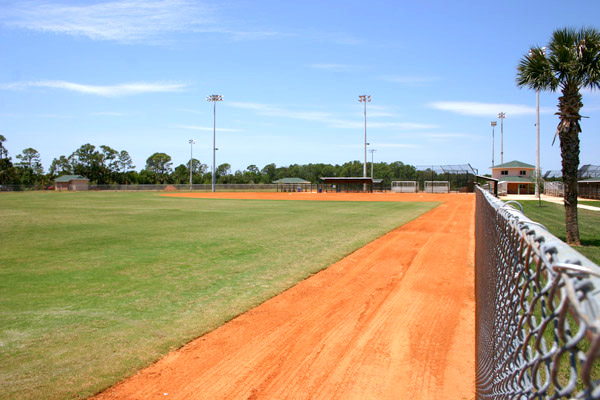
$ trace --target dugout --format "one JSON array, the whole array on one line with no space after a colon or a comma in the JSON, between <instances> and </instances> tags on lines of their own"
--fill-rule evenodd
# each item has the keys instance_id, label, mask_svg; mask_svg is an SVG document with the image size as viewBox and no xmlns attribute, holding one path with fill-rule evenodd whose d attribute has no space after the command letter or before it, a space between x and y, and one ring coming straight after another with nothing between
<instances>
[{"instance_id":1,"label":"dugout","mask_svg":"<svg viewBox=\"0 0 600 400\"><path fill-rule=\"evenodd\" d=\"M295 178L283 178L272 182L277 185L277 192L300 192L305 191L312 192L312 185L310 181L302 180L304 179L293 177Z\"/></svg>"},{"instance_id":2,"label":"dugout","mask_svg":"<svg viewBox=\"0 0 600 400\"><path fill-rule=\"evenodd\" d=\"M324 192L362 192L385 191L382 179L375 179L368 177L320 177L322 183L320 190Z\"/></svg>"},{"instance_id":3,"label":"dugout","mask_svg":"<svg viewBox=\"0 0 600 400\"><path fill-rule=\"evenodd\" d=\"M594 199L600 199L600 178L591 178L587 179L578 181L578 195L583 198Z\"/></svg>"}]
</instances>

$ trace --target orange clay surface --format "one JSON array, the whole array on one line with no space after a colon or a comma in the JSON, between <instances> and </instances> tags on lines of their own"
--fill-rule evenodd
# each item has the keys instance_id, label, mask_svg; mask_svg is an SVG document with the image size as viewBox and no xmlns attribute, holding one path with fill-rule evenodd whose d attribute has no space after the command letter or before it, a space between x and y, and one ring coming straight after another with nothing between
<instances>
[{"instance_id":1,"label":"orange clay surface","mask_svg":"<svg viewBox=\"0 0 600 400\"><path fill-rule=\"evenodd\" d=\"M433 194L221 193L184 193L171 196L210 198L363 201L443 201L440 206L374 241L324 270L213 331L174 351L158 362L100 394L98 399L474 399L475 374L474 225L475 196L470 194Z\"/></svg>"}]
</instances>

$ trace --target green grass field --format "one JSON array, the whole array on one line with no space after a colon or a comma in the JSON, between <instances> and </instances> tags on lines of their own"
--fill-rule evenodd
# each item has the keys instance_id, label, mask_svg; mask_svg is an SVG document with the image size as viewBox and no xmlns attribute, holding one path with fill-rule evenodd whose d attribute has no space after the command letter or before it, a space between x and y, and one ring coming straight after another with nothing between
<instances>
[{"instance_id":1,"label":"green grass field","mask_svg":"<svg viewBox=\"0 0 600 400\"><path fill-rule=\"evenodd\" d=\"M532 219L544 225L553 234L562 240L566 242L564 205L558 204L543 201L540 208L538 201L533 200L531 201L518 201L523 205L525 215ZM574 248L600 266L600 212L582 209L578 209L578 215L580 234L581 246Z\"/></svg>"},{"instance_id":2,"label":"green grass field","mask_svg":"<svg viewBox=\"0 0 600 400\"><path fill-rule=\"evenodd\" d=\"M0 195L0 216L2 231L0 248L0 399L42 399L85 398L158 359L161 355L219 326L235 316L277 294L385 233L435 207L437 203L274 201L186 199L162 197L154 193L5 193Z\"/></svg>"},{"instance_id":3,"label":"green grass field","mask_svg":"<svg viewBox=\"0 0 600 400\"><path fill-rule=\"evenodd\" d=\"M585 201L578 200L578 204L589 205L589 206L598 207L600 208L600 201L596 200L597 201L591 200L583 200Z\"/></svg>"}]
</instances>

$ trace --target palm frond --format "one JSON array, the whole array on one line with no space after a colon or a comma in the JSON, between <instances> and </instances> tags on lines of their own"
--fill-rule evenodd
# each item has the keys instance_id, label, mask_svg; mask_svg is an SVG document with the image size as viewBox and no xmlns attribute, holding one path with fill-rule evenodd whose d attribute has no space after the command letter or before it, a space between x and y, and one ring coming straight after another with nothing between
<instances>
[{"instance_id":1,"label":"palm frond","mask_svg":"<svg viewBox=\"0 0 600 400\"><path fill-rule=\"evenodd\" d=\"M549 61L546 57L542 48L536 47L531 50L529 54L525 56L521 59L517 68L517 85L520 87L529 87L538 90L555 90L555 81Z\"/></svg>"}]
</instances>

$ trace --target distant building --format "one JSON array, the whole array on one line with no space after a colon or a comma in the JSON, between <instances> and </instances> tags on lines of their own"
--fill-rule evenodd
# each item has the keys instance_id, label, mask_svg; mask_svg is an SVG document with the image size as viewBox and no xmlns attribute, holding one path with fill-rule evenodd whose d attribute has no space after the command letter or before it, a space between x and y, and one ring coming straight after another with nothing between
<instances>
[{"instance_id":1,"label":"distant building","mask_svg":"<svg viewBox=\"0 0 600 400\"><path fill-rule=\"evenodd\" d=\"M498 195L513 194L535 194L535 184L533 176L533 171L535 170L535 166L518 161L512 161L491 167L492 171L492 178L498 179Z\"/></svg>"},{"instance_id":2,"label":"distant building","mask_svg":"<svg viewBox=\"0 0 600 400\"><path fill-rule=\"evenodd\" d=\"M88 190L89 183L89 179L86 178L80 175L64 175L55 179L55 190L58 191L70 190L73 191L84 191Z\"/></svg>"},{"instance_id":3,"label":"distant building","mask_svg":"<svg viewBox=\"0 0 600 400\"><path fill-rule=\"evenodd\" d=\"M304 180L300 178L292 177L294 178L283 178L272 182L277 185L277 192L292 192L311 191L312 187L311 186L311 182Z\"/></svg>"}]
</instances>

